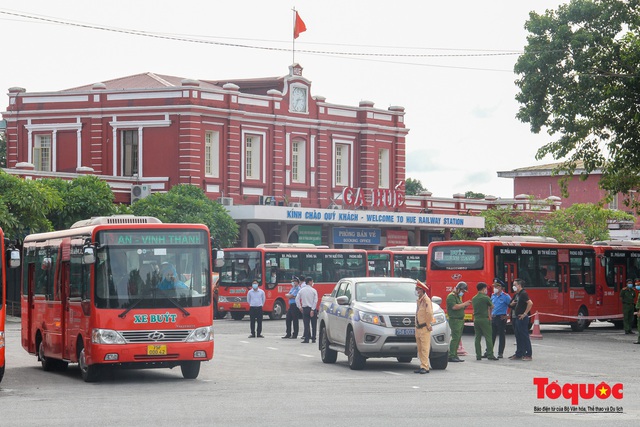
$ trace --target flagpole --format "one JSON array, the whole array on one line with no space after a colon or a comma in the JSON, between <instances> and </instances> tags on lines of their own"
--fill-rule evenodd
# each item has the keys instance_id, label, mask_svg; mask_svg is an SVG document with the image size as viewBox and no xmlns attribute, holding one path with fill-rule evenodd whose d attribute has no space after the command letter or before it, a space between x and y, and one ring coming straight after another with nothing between
<instances>
[{"instance_id":1,"label":"flagpole","mask_svg":"<svg viewBox=\"0 0 640 427\"><path fill-rule=\"evenodd\" d=\"M295 64L295 34L294 36L296 21L296 11L294 6L292 10L293 12L293 25L291 34L292 36L292 64Z\"/></svg>"}]
</instances>

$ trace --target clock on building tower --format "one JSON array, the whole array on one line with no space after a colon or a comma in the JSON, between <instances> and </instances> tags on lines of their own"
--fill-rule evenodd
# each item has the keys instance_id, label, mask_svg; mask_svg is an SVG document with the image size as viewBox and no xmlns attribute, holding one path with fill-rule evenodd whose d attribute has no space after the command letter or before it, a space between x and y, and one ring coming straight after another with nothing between
<instances>
[{"instance_id":1,"label":"clock on building tower","mask_svg":"<svg viewBox=\"0 0 640 427\"><path fill-rule=\"evenodd\" d=\"M293 87L292 91L290 96L291 110L297 112L307 112L307 89L302 87Z\"/></svg>"}]
</instances>

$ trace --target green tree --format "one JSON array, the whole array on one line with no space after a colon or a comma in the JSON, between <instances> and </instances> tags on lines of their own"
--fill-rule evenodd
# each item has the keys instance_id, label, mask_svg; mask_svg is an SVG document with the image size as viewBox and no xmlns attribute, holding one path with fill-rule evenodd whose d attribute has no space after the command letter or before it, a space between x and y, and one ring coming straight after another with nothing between
<instances>
[{"instance_id":1,"label":"green tree","mask_svg":"<svg viewBox=\"0 0 640 427\"><path fill-rule=\"evenodd\" d=\"M596 241L609 239L609 234L608 223L611 221L634 221L634 217L628 213L606 209L596 204L575 204L570 207L553 212L546 216L542 230L542 234L546 236L555 238L562 243L585 243L590 244Z\"/></svg>"},{"instance_id":2,"label":"green tree","mask_svg":"<svg viewBox=\"0 0 640 427\"><path fill-rule=\"evenodd\" d=\"M488 209L478 214L485 219L485 229L455 229L452 234L452 238L458 240L474 240L480 237L488 237L498 235L511 235L515 234L532 235L540 235L540 223L538 219L538 215L534 212L523 212L510 207L502 208Z\"/></svg>"},{"instance_id":3,"label":"green tree","mask_svg":"<svg viewBox=\"0 0 640 427\"><path fill-rule=\"evenodd\" d=\"M417 195L421 192L426 190L423 186L421 182L422 181L411 179L413 178L407 178L405 182L405 191L406 195Z\"/></svg>"},{"instance_id":4,"label":"green tree","mask_svg":"<svg viewBox=\"0 0 640 427\"><path fill-rule=\"evenodd\" d=\"M131 208L133 214L141 216L152 216L169 223L202 223L209 227L211 235L221 247L229 247L234 244L238 236L238 226L222 205L207 198L203 190L198 187L190 185L176 185L168 193L153 193L149 196L134 203Z\"/></svg>"},{"instance_id":5,"label":"green tree","mask_svg":"<svg viewBox=\"0 0 640 427\"><path fill-rule=\"evenodd\" d=\"M587 174L597 169L602 170L601 187L612 195L620 192L626 194L640 186L640 150L638 144L640 140L640 107L640 0L573 0L555 10L548 10L543 14L531 12L525 26L529 33L524 51L517 61L514 71L520 76L516 81L519 91L515 98L521 105L516 118L530 124L531 132L538 133L544 128L556 139L539 148L535 158L540 159L549 154L555 159L564 161L556 172L567 171L566 179L570 179L578 164L582 163L586 172L580 178L586 179ZM629 196L625 203L639 209L640 203ZM566 180L562 180L563 194L567 195Z\"/></svg>"},{"instance_id":6,"label":"green tree","mask_svg":"<svg viewBox=\"0 0 640 427\"><path fill-rule=\"evenodd\" d=\"M477 193L472 191L469 191L465 192L465 198L470 199L483 199L485 198L485 194L481 193Z\"/></svg>"},{"instance_id":7,"label":"green tree","mask_svg":"<svg viewBox=\"0 0 640 427\"><path fill-rule=\"evenodd\" d=\"M6 236L12 239L23 239L27 234L54 230L48 217L49 213L61 209L63 202L58 191L45 185L39 180L26 180L0 171L0 224Z\"/></svg>"}]
</instances>

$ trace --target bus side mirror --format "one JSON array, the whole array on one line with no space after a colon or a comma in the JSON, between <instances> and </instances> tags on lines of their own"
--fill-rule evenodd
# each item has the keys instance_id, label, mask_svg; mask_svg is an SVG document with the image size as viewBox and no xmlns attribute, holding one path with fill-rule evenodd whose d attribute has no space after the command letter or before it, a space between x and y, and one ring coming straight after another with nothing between
<instances>
[{"instance_id":1,"label":"bus side mirror","mask_svg":"<svg viewBox=\"0 0 640 427\"><path fill-rule=\"evenodd\" d=\"M16 268L20 266L21 265L21 261L20 252L18 249L11 249L9 252L9 267L12 268Z\"/></svg>"},{"instance_id":2,"label":"bus side mirror","mask_svg":"<svg viewBox=\"0 0 640 427\"><path fill-rule=\"evenodd\" d=\"M82 259L84 264L90 265L95 263L96 259L95 252L95 248L91 246L86 246L84 247L83 248L83 255Z\"/></svg>"},{"instance_id":3,"label":"bus side mirror","mask_svg":"<svg viewBox=\"0 0 640 427\"><path fill-rule=\"evenodd\" d=\"M214 253L214 267L220 268L220 267L224 266L224 251L222 250L216 250Z\"/></svg>"}]
</instances>

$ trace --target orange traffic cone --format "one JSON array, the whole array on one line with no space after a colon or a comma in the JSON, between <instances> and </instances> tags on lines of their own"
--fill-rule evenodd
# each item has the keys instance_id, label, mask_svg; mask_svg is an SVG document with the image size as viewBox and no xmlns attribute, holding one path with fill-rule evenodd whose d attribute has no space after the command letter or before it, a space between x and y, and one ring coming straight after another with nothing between
<instances>
[{"instance_id":1,"label":"orange traffic cone","mask_svg":"<svg viewBox=\"0 0 640 427\"><path fill-rule=\"evenodd\" d=\"M462 338L459 343L459 348L458 346L457 354L460 355L464 356L468 354L464 348L462 342Z\"/></svg>"},{"instance_id":2,"label":"orange traffic cone","mask_svg":"<svg viewBox=\"0 0 640 427\"><path fill-rule=\"evenodd\" d=\"M539 315L537 311L534 316L535 318L534 322L533 329L530 335L530 338L537 339L543 339L543 337L541 334L539 320Z\"/></svg>"}]
</instances>

